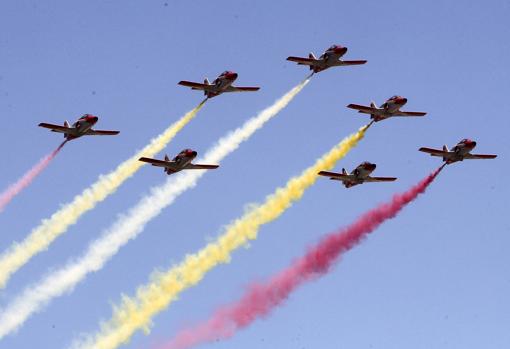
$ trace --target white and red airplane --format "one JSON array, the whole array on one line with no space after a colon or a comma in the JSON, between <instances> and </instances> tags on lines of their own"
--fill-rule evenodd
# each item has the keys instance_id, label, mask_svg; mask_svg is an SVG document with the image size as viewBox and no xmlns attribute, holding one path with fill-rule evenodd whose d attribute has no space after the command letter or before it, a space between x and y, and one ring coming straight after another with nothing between
<instances>
[{"instance_id":1,"label":"white and red airplane","mask_svg":"<svg viewBox=\"0 0 510 349\"><path fill-rule=\"evenodd\" d=\"M215 169L219 167L219 165L214 165L192 164L192 160L197 157L197 152L191 149L184 149L171 160L166 154L164 160L159 160L150 158L142 157L138 160L140 161L152 164L151 166L164 167L164 172L169 175L183 170L200 169Z\"/></svg>"},{"instance_id":2,"label":"white and red airplane","mask_svg":"<svg viewBox=\"0 0 510 349\"><path fill-rule=\"evenodd\" d=\"M306 65L310 67L308 68L314 72L312 73L317 73L332 67L340 66L361 65L366 63L366 60L353 60L349 61L341 60L341 57L348 51L347 47L343 47L339 45L332 45L318 58L312 53L310 53L308 58L291 56L286 59L289 61L295 62L299 65Z\"/></svg>"},{"instance_id":3,"label":"white and red airplane","mask_svg":"<svg viewBox=\"0 0 510 349\"><path fill-rule=\"evenodd\" d=\"M343 168L342 173L338 173L326 171L320 171L318 175L329 177L331 180L335 180L342 181L344 186L347 188L367 182L391 182L396 180L398 178L392 177L371 177L370 174L376 169L376 164L368 162L363 162L354 169L350 174Z\"/></svg>"},{"instance_id":4,"label":"white and red airplane","mask_svg":"<svg viewBox=\"0 0 510 349\"><path fill-rule=\"evenodd\" d=\"M208 99L219 95L226 92L251 92L258 91L261 87L237 87L232 85L235 80L237 79L238 75L237 73L230 71L226 71L221 74L211 83L206 77L203 84L199 83L187 81L181 81L177 84L184 86L189 87L193 90L203 90Z\"/></svg>"},{"instance_id":5,"label":"white and red airplane","mask_svg":"<svg viewBox=\"0 0 510 349\"><path fill-rule=\"evenodd\" d=\"M40 123L38 126L49 129L53 132L63 133L66 140L72 140L80 137L86 135L115 135L119 134L119 131L95 130L91 128L98 122L98 117L90 114L85 114L81 117L72 125L66 120L63 126L53 124L45 123Z\"/></svg>"},{"instance_id":6,"label":"white and red airplane","mask_svg":"<svg viewBox=\"0 0 510 349\"><path fill-rule=\"evenodd\" d=\"M451 164L466 159L493 159L497 157L497 155L481 154L473 154L469 153L476 147L476 142L470 139L464 139L458 142L450 151L446 145L444 145L442 150L424 147L423 147L418 150L430 154L431 156L442 157L444 162L447 164Z\"/></svg>"},{"instance_id":7,"label":"white and red airplane","mask_svg":"<svg viewBox=\"0 0 510 349\"><path fill-rule=\"evenodd\" d=\"M401 111L400 108L404 106L407 102L407 98L401 96L395 95L390 98L383 103L380 107L377 107L375 103L371 102L370 106L366 106L354 104L347 105L347 107L358 111L359 113L370 114L372 119L376 122L384 120L391 117L414 117L423 116L427 114L426 112L413 112Z\"/></svg>"}]
</instances>

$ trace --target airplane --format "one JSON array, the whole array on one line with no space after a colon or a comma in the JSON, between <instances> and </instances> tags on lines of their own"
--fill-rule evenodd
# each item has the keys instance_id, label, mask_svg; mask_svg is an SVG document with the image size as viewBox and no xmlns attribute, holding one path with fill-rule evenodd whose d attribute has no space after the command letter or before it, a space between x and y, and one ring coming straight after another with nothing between
<instances>
[{"instance_id":1,"label":"airplane","mask_svg":"<svg viewBox=\"0 0 510 349\"><path fill-rule=\"evenodd\" d=\"M392 177L371 177L370 174L376 169L376 164L368 162L363 162L354 169L350 174L343 168L342 173L338 173L326 171L320 171L318 175L330 177L330 180L337 180L342 181L344 186L347 188L367 182L389 182L394 181L398 178Z\"/></svg>"},{"instance_id":2,"label":"airplane","mask_svg":"<svg viewBox=\"0 0 510 349\"><path fill-rule=\"evenodd\" d=\"M317 73L332 67L339 66L361 65L366 63L366 60L358 60L346 61L339 59L348 51L347 47L343 47L339 45L332 45L318 58L312 53L310 53L308 58L291 56L289 56L286 60L298 63L298 65L308 65L309 69L313 71L313 73Z\"/></svg>"},{"instance_id":3,"label":"airplane","mask_svg":"<svg viewBox=\"0 0 510 349\"><path fill-rule=\"evenodd\" d=\"M66 119L63 126L53 124L45 123L41 123L37 126L50 129L52 132L63 133L67 141L75 139L85 135L116 135L120 133L118 131L95 130L91 128L98 122L98 117L90 114L85 114L81 117L71 126Z\"/></svg>"},{"instance_id":4,"label":"airplane","mask_svg":"<svg viewBox=\"0 0 510 349\"><path fill-rule=\"evenodd\" d=\"M166 154L164 160L160 160L149 158L143 157L139 158L139 162L140 161L152 164L151 166L164 167L164 172L168 174L168 175L179 172L183 170L200 169L215 169L219 167L219 165L213 165L191 164L192 160L197 156L197 152L191 149L184 149L171 160Z\"/></svg>"},{"instance_id":5,"label":"airplane","mask_svg":"<svg viewBox=\"0 0 510 349\"><path fill-rule=\"evenodd\" d=\"M450 151L446 145L444 145L442 150L424 147L423 147L418 150L429 154L432 156L442 157L444 162L447 164L451 164L466 159L493 159L497 157L497 155L479 154L473 154L469 153L476 147L476 142L470 139L463 139L455 145Z\"/></svg>"},{"instance_id":6,"label":"airplane","mask_svg":"<svg viewBox=\"0 0 510 349\"><path fill-rule=\"evenodd\" d=\"M375 122L381 121L391 117L401 116L404 117L413 117L423 116L427 114L426 112L411 112L401 111L400 108L404 106L407 102L407 98L401 96L395 95L390 98L383 103L380 107L377 107L375 103L371 102L370 106L366 106L354 104L347 105L347 107L353 109L358 110L359 113L369 114L371 115L371 119Z\"/></svg>"},{"instance_id":7,"label":"airplane","mask_svg":"<svg viewBox=\"0 0 510 349\"><path fill-rule=\"evenodd\" d=\"M251 92L258 91L261 87L237 87L232 85L235 80L237 79L238 75L237 73L230 71L225 71L219 75L211 84L206 77L203 84L194 82L186 81L181 81L177 84L184 86L189 87L193 90L200 90L204 91L204 95L210 98L217 96L225 92Z\"/></svg>"}]
</instances>

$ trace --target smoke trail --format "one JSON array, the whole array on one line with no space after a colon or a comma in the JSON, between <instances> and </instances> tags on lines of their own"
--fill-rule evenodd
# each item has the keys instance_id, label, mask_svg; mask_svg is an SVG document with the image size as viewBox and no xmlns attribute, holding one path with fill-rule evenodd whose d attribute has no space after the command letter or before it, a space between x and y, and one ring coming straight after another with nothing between
<instances>
[{"instance_id":1,"label":"smoke trail","mask_svg":"<svg viewBox=\"0 0 510 349\"><path fill-rule=\"evenodd\" d=\"M162 185L151 190L151 194L146 196L126 214L121 216L111 227L104 232L100 238L91 243L86 251L81 257L54 271L38 282L26 288L7 308L0 310L0 339L23 324L29 316L38 311L54 298L70 290L90 273L100 270L117 252L122 246L142 232L147 222L159 214L165 207L169 205L184 191L195 186L198 181L207 171L187 171L171 177ZM209 150L200 162L211 163L218 163L237 148L289 103L310 80L306 79L279 99L275 103L244 123L241 127L231 132L219 140L216 145Z\"/></svg>"},{"instance_id":2,"label":"smoke trail","mask_svg":"<svg viewBox=\"0 0 510 349\"><path fill-rule=\"evenodd\" d=\"M368 126L364 126L355 133L347 137L298 176L290 179L284 187L278 189L271 195L267 197L264 203L255 207L227 227L225 233L197 253L187 256L182 263L164 272L155 273L149 284L139 288L135 300L124 296L121 305L115 308L112 319L102 326L102 330L93 337L86 338L83 343L76 343L74 347L83 348L106 349L115 348L128 341L137 329L143 329L147 331L153 316L166 308L184 290L198 283L210 269L219 264L228 262L233 251L257 237L259 227L276 219L294 202L301 198L305 190L317 180L317 171L325 169L331 169L339 159L343 158L363 137Z\"/></svg>"},{"instance_id":3,"label":"smoke trail","mask_svg":"<svg viewBox=\"0 0 510 349\"><path fill-rule=\"evenodd\" d=\"M2 212L7 204L18 194L30 184L50 163L64 146L67 141L64 141L52 152L44 157L33 167L28 171L15 183L9 186L4 192L0 194L0 212Z\"/></svg>"},{"instance_id":4,"label":"smoke trail","mask_svg":"<svg viewBox=\"0 0 510 349\"><path fill-rule=\"evenodd\" d=\"M24 265L36 254L48 248L52 241L61 235L85 213L93 208L116 190L123 182L134 174L144 164L137 159L142 156L153 156L164 148L185 125L193 119L204 104L205 100L170 126L161 134L152 140L147 146L130 158L122 163L114 170L106 175L101 175L97 181L56 212L48 219L43 220L39 226L33 229L29 236L19 243L15 243L0 256L0 288L5 287L11 275Z\"/></svg>"},{"instance_id":5,"label":"smoke trail","mask_svg":"<svg viewBox=\"0 0 510 349\"><path fill-rule=\"evenodd\" d=\"M303 284L327 273L340 256L360 242L365 236L373 231L383 222L396 216L398 212L419 195L425 191L442 169L444 165L416 185L405 192L394 196L390 202L382 204L366 213L349 226L326 236L315 246L309 249L306 254L278 273L265 282L252 284L240 299L216 310L208 320L196 326L181 331L169 342L159 347L159 349L185 349L209 341L230 338L238 331L248 326L258 318L269 315L272 310L283 303L293 291Z\"/></svg>"}]
</instances>

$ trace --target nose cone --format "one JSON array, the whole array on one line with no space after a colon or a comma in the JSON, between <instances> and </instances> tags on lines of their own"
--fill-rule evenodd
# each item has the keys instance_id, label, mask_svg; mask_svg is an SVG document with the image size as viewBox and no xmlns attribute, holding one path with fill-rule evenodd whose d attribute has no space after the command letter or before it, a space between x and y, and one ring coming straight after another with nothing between
<instances>
[{"instance_id":1,"label":"nose cone","mask_svg":"<svg viewBox=\"0 0 510 349\"><path fill-rule=\"evenodd\" d=\"M363 168L366 170L371 171L375 170L376 166L377 165L369 162L365 162L364 164L363 162Z\"/></svg>"},{"instance_id":2,"label":"nose cone","mask_svg":"<svg viewBox=\"0 0 510 349\"><path fill-rule=\"evenodd\" d=\"M471 144L472 149L473 148L476 146L477 142L475 141L471 141L470 146Z\"/></svg>"},{"instance_id":3,"label":"nose cone","mask_svg":"<svg viewBox=\"0 0 510 349\"><path fill-rule=\"evenodd\" d=\"M403 97L399 97L397 100L398 104L403 105L405 105L407 102L407 98Z\"/></svg>"},{"instance_id":4,"label":"nose cone","mask_svg":"<svg viewBox=\"0 0 510 349\"><path fill-rule=\"evenodd\" d=\"M337 54L344 55L347 51L348 50L347 47L343 47L338 45L334 48L334 52Z\"/></svg>"},{"instance_id":5,"label":"nose cone","mask_svg":"<svg viewBox=\"0 0 510 349\"><path fill-rule=\"evenodd\" d=\"M194 158L195 157L197 156L197 151L192 151L191 154Z\"/></svg>"},{"instance_id":6,"label":"nose cone","mask_svg":"<svg viewBox=\"0 0 510 349\"><path fill-rule=\"evenodd\" d=\"M89 122L94 124L98 121L98 117L90 114L87 114L86 119Z\"/></svg>"},{"instance_id":7,"label":"nose cone","mask_svg":"<svg viewBox=\"0 0 510 349\"><path fill-rule=\"evenodd\" d=\"M234 72L229 72L227 76L228 78L232 80L236 80L238 76L238 74Z\"/></svg>"}]
</instances>

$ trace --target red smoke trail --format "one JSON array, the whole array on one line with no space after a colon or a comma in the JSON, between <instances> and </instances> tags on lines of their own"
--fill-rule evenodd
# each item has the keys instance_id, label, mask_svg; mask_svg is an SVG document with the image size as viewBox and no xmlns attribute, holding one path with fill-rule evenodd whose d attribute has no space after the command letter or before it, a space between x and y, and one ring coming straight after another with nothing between
<instances>
[{"instance_id":1,"label":"red smoke trail","mask_svg":"<svg viewBox=\"0 0 510 349\"><path fill-rule=\"evenodd\" d=\"M4 209L7 204L20 192L25 188L44 170L63 147L67 141L65 141L57 147L53 152L43 158L33 167L27 172L15 183L9 186L4 192L0 194L0 213Z\"/></svg>"},{"instance_id":2,"label":"red smoke trail","mask_svg":"<svg viewBox=\"0 0 510 349\"><path fill-rule=\"evenodd\" d=\"M349 250L361 241L365 236L373 231L383 222L396 216L396 214L419 195L424 192L444 167L443 165L416 185L406 192L395 195L390 202L382 204L366 213L349 226L326 236L316 245L308 250L304 256L293 262L293 264L265 282L252 284L241 299L217 310L209 320L192 328L180 331L171 341L159 347L163 349L184 349L204 342L228 338L234 335L236 331L248 326L256 319L267 315L277 306L284 302L290 294L302 284L312 280L328 272L331 266L337 261L341 254Z\"/></svg>"}]
</instances>

